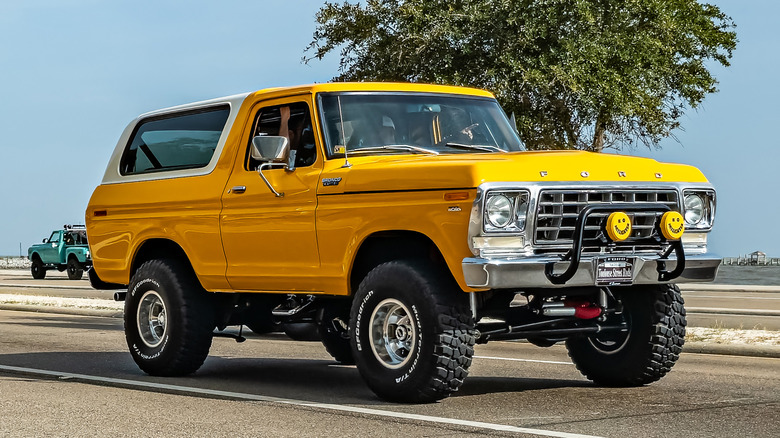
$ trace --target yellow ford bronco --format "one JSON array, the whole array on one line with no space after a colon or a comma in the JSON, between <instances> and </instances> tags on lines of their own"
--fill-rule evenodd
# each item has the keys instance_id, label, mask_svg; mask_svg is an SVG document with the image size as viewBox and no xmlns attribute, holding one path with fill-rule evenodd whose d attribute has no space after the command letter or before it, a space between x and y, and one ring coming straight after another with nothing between
<instances>
[{"instance_id":1,"label":"yellow ford bronco","mask_svg":"<svg viewBox=\"0 0 780 438\"><path fill-rule=\"evenodd\" d=\"M600 385L631 386L654 382L669 372L681 353L687 322L677 282L713 280L721 259L706 251L715 209L715 190L697 168L640 158L575 151L526 151L512 124L490 92L467 88L412 84L366 83L330 83L269 89L151 112L132 121L122 134L85 214L93 261L92 282L97 288L127 287L115 297L125 301L125 334L130 353L140 368L151 375L172 376L194 373L206 360L214 335L242 339L240 330L224 331L229 326L247 326L257 333L281 329L298 337L318 338L337 362L354 363L368 386L383 399L401 402L430 402L448 396L462 385L472 361L475 343L522 338L542 347L564 341L574 363L584 375Z\"/></svg>"}]
</instances>

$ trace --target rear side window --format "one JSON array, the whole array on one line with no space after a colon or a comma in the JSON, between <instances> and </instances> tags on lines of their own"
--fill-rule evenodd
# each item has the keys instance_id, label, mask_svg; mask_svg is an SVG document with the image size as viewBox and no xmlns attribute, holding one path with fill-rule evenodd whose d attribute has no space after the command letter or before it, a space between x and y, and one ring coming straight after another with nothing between
<instances>
[{"instance_id":1,"label":"rear side window","mask_svg":"<svg viewBox=\"0 0 780 438\"><path fill-rule=\"evenodd\" d=\"M125 175L143 174L162 171L201 168L207 166L213 156L230 112L229 105L222 105L217 107L156 117L143 120L136 127L120 162L120 174Z\"/></svg>"}]
</instances>

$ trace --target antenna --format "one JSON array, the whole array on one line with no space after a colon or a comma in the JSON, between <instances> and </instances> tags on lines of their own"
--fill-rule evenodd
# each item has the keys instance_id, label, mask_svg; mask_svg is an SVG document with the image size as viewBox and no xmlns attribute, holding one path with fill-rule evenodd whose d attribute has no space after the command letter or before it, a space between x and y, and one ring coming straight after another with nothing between
<instances>
[{"instance_id":1,"label":"antenna","mask_svg":"<svg viewBox=\"0 0 780 438\"><path fill-rule=\"evenodd\" d=\"M349 163L348 159L347 150L347 146L345 136L343 117L340 95L338 94L337 99L339 111L341 130L342 143L344 147L345 162L342 168L350 168L353 166Z\"/></svg>"}]
</instances>

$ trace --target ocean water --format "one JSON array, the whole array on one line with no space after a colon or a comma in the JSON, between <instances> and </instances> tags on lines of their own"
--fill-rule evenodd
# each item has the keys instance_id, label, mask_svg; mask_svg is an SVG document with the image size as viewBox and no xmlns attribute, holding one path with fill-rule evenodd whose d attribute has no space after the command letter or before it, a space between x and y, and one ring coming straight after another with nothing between
<instances>
[{"instance_id":1,"label":"ocean water","mask_svg":"<svg viewBox=\"0 0 780 438\"><path fill-rule=\"evenodd\" d=\"M751 285L780 286L780 266L747 266L721 265L716 278L713 284Z\"/></svg>"}]
</instances>

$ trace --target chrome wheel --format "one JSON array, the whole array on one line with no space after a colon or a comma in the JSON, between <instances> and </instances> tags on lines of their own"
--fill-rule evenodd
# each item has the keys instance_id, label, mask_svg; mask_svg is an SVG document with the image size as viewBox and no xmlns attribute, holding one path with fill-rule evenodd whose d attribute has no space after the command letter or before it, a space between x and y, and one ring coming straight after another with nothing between
<instances>
[{"instance_id":1,"label":"chrome wheel","mask_svg":"<svg viewBox=\"0 0 780 438\"><path fill-rule=\"evenodd\" d=\"M416 346L417 336L417 328L412 319L412 314L404 304L394 299L385 299L376 306L370 318L370 343L374 354L382 365L391 369L396 369L405 365L409 360Z\"/></svg>"},{"instance_id":2,"label":"chrome wheel","mask_svg":"<svg viewBox=\"0 0 780 438\"><path fill-rule=\"evenodd\" d=\"M136 322L137 320L138 331L143 342L149 347L153 348L158 346L163 340L167 330L167 314L164 302L159 294L155 290L150 290L145 293L141 299L138 308Z\"/></svg>"}]
</instances>

